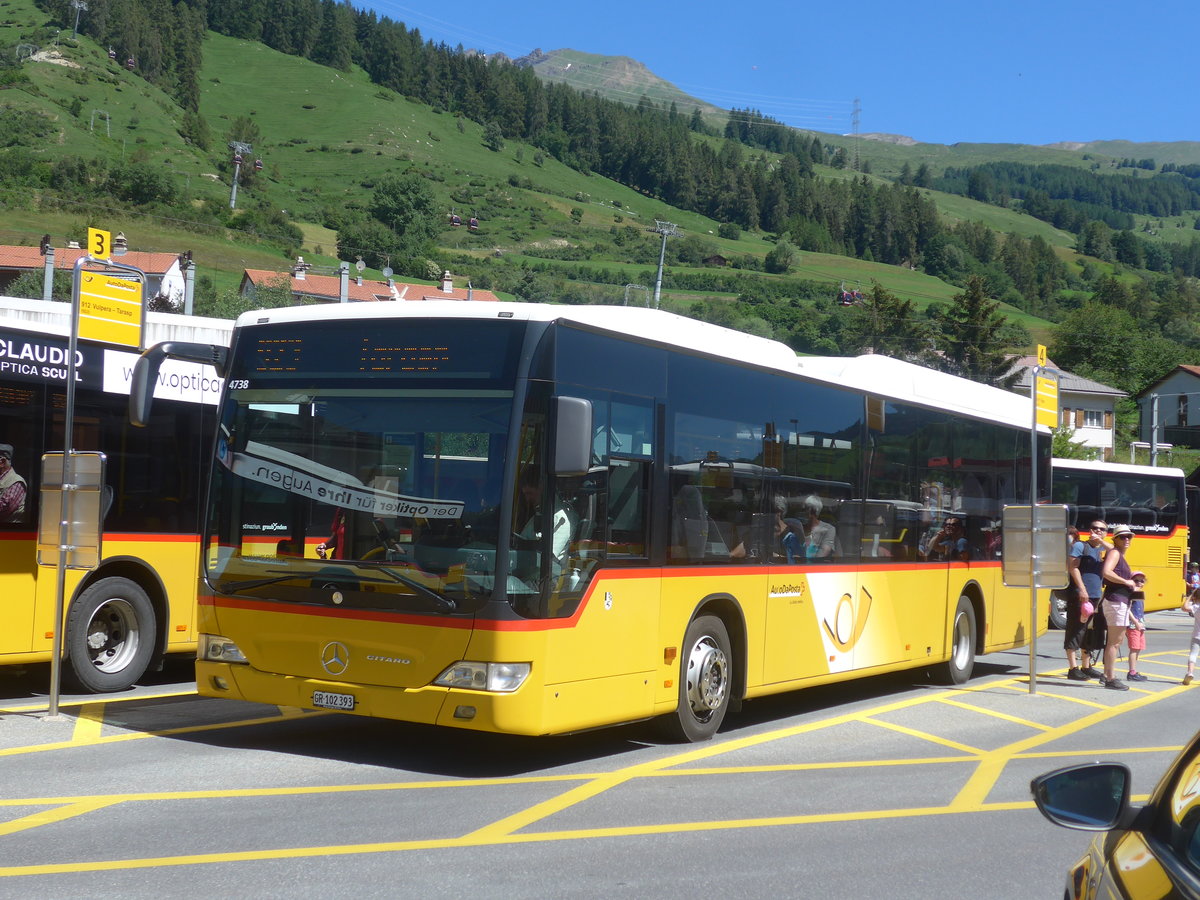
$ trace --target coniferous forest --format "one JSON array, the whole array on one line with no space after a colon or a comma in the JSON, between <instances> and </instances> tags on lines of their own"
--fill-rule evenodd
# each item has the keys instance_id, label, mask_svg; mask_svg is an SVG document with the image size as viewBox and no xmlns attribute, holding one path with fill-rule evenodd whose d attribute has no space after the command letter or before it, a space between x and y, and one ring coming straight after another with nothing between
<instances>
[{"instance_id":1,"label":"coniferous forest","mask_svg":"<svg viewBox=\"0 0 1200 900\"><path fill-rule=\"evenodd\" d=\"M138 74L167 92L184 109L183 136L201 147L210 137L198 116L205 31L256 42L343 72L359 65L380 88L481 125L491 141L518 141L580 172L600 175L683 210L697 212L733 229L771 235L776 244L762 267L769 273L787 273L792 254L828 253L916 269L962 288L958 299L988 297L1062 325L1051 348L1059 364L1100 380L1131 375L1144 384L1177 362L1200 360L1200 330L1193 322L1200 298L1200 233L1190 230L1174 241L1150 241L1137 233L1135 216L1181 216L1200 210L1200 167L1123 159L1116 170L1000 162L932 171L925 165L888 180L868 176L870 153L858 174L824 177L814 167L850 168L846 150L749 109L732 110L723 129L699 115L649 103L627 105L559 83L549 83L510 61L428 41L402 23L332 0L91 0L80 32L138 61ZM964 334L984 335L983 323L955 329L953 305L920 315L885 290L866 291L863 305L836 317L821 307L829 288L792 279L783 287L716 272L674 275L675 286L711 288L726 278L757 321L802 352L891 351L954 369ZM976 221L945 222L929 189L1016 209L1075 235L1075 250L1097 262L1072 269L1044 238L1000 233ZM1098 307L1130 317L1110 324L1128 330L1131 350L1119 369L1064 330L1088 321ZM401 236L369 210L338 220L339 250L362 255ZM492 286L531 300L553 295L544 272L493 273ZM1026 349L1029 333L999 323L987 331L994 355ZM556 268L557 276L602 283L612 277L580 260L576 270ZM69 0L39 0L40 7L62 24L73 21ZM692 314L737 325L739 317L697 304ZM94 160L80 182L123 184L131 179L102 177ZM281 234L289 227L282 213L258 211ZM681 242L670 250L677 258L703 251ZM560 297L586 303L586 291L559 290ZM172 203L171 185L161 185L162 202ZM1123 266L1120 278L1106 263Z\"/></svg>"}]
</instances>

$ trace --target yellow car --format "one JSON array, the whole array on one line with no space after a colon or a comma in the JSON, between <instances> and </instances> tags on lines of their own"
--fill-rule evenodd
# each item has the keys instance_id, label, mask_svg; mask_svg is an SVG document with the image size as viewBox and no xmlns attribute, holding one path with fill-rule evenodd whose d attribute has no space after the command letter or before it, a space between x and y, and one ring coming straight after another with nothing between
<instances>
[{"instance_id":1,"label":"yellow car","mask_svg":"<svg viewBox=\"0 0 1200 900\"><path fill-rule=\"evenodd\" d=\"M1169 768L1144 807L1130 806L1131 773L1127 766L1115 762L1072 766L1047 773L1033 780L1031 788L1038 809L1054 824L1078 830L1099 832L1086 853L1069 871L1064 896L1070 900L1086 898L1200 898L1200 733L1196 734Z\"/></svg>"}]
</instances>

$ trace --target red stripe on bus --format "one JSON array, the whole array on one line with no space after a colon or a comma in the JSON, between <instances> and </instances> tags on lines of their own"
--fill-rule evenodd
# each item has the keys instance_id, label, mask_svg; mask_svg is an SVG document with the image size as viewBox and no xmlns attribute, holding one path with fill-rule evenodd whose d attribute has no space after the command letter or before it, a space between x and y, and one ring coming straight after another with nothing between
<instances>
[{"instance_id":1,"label":"red stripe on bus","mask_svg":"<svg viewBox=\"0 0 1200 900\"><path fill-rule=\"evenodd\" d=\"M201 595L197 600L201 606L276 613L281 612L295 615L456 628L471 628L501 632L532 632L574 628L594 596L607 583L636 578L658 578L662 580L717 576L730 577L765 576L776 573L795 574L871 571L930 571L930 564L900 563L893 565L877 565L865 570L861 567L832 565L808 566L777 566L754 568L727 566L625 569L609 569L598 573L588 588L575 611L570 617L547 619L524 619L510 620L474 618L449 618L441 615L304 606L291 606L284 602ZM999 560L949 563L950 568L960 570L1000 568Z\"/></svg>"}]
</instances>

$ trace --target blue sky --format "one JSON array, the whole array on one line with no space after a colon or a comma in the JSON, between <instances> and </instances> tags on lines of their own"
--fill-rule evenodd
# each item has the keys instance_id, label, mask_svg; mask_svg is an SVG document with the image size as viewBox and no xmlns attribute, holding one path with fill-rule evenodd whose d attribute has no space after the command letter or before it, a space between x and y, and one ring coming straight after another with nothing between
<instances>
[{"instance_id":1,"label":"blue sky","mask_svg":"<svg viewBox=\"0 0 1200 900\"><path fill-rule=\"evenodd\" d=\"M849 134L854 99L861 101L860 132L894 132L932 143L987 142L1043 143L1119 139L1138 141L1200 140L1200 102L1193 48L1200 12L1194 0L1165 0L1147 5L1109 0L921 0L908 4L870 0L816 3L752 0L679 4L638 0L507 2L503 0L409 0L405 3L367 2L377 13L418 29L426 39L513 56L564 48L599 54L629 56L688 93L721 107L754 108L796 127Z\"/></svg>"}]
</instances>

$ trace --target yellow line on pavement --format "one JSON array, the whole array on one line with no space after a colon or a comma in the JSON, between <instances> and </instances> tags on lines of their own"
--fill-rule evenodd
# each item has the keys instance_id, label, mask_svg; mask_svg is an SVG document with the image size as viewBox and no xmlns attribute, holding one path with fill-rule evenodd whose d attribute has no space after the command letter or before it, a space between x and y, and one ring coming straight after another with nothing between
<instances>
[{"instance_id":1,"label":"yellow line on pavement","mask_svg":"<svg viewBox=\"0 0 1200 900\"><path fill-rule=\"evenodd\" d=\"M90 702L81 706L71 740L72 743L91 743L101 736L106 702Z\"/></svg>"},{"instance_id":2,"label":"yellow line on pavement","mask_svg":"<svg viewBox=\"0 0 1200 900\"><path fill-rule=\"evenodd\" d=\"M222 730L233 728L282 722L288 720L279 716L267 716L258 718L195 726L184 726L176 728L144 732L132 732L98 737L87 741L70 740L8 748L0 748L0 758L25 754L108 744L159 737L166 737ZM307 714L311 716L325 716L331 713L319 712L312 712Z\"/></svg>"},{"instance_id":3,"label":"yellow line on pavement","mask_svg":"<svg viewBox=\"0 0 1200 900\"><path fill-rule=\"evenodd\" d=\"M985 801L1008 761L1024 751L1081 731L1094 725L1135 709L1150 705L1166 697L1174 696L1180 689L1170 689L1162 692L1151 693L1059 726L1041 734L1031 736L984 753L979 766L951 803L951 809L973 809Z\"/></svg>"},{"instance_id":4,"label":"yellow line on pavement","mask_svg":"<svg viewBox=\"0 0 1200 900\"><path fill-rule=\"evenodd\" d=\"M105 702L114 703L122 703L189 696L197 696L195 689L181 691L167 692L152 694L137 694L119 697L111 695L107 697ZM0 707L0 715L30 712L46 711L48 707L48 701L41 701L33 704L24 704L16 706ZM60 709L84 706L95 701L83 700L64 702L60 704Z\"/></svg>"},{"instance_id":5,"label":"yellow line on pavement","mask_svg":"<svg viewBox=\"0 0 1200 900\"><path fill-rule=\"evenodd\" d=\"M961 751L966 754L977 755L983 752L978 748L957 742L932 734L876 718L872 716L864 716L860 719L863 723L874 725L895 731L910 736Z\"/></svg>"},{"instance_id":6,"label":"yellow line on pavement","mask_svg":"<svg viewBox=\"0 0 1200 900\"><path fill-rule=\"evenodd\" d=\"M1037 730L1049 730L1053 727L1047 725L997 711L979 707L951 698L943 698L939 702L944 705L950 705L958 708L992 717Z\"/></svg>"},{"instance_id":7,"label":"yellow line on pavement","mask_svg":"<svg viewBox=\"0 0 1200 900\"><path fill-rule=\"evenodd\" d=\"M599 777L594 774L564 774L556 775L404 782L352 785L340 785L222 789L47 797L14 798L0 799L0 808L20 806L99 802L103 804L136 802L223 799L239 799L263 797L288 797L333 794L343 794L442 788L463 788L517 785L558 782L577 782Z\"/></svg>"},{"instance_id":8,"label":"yellow line on pavement","mask_svg":"<svg viewBox=\"0 0 1200 900\"><path fill-rule=\"evenodd\" d=\"M912 808L841 813L828 813L746 819L688 822L515 834L482 829L462 837L346 845L333 845L184 855L150 858L0 867L0 877L114 871L250 861L262 861L327 857L437 849L466 848L559 840L581 840L602 837L621 837L840 822L863 821L963 813L944 807ZM973 812L1003 811L1032 808L1032 800L988 805Z\"/></svg>"},{"instance_id":9,"label":"yellow line on pavement","mask_svg":"<svg viewBox=\"0 0 1200 900\"><path fill-rule=\"evenodd\" d=\"M5 836L25 830L59 822L113 805L116 801L105 798L91 798L70 803L53 809L45 810L4 823L0 823L0 836Z\"/></svg>"},{"instance_id":10,"label":"yellow line on pavement","mask_svg":"<svg viewBox=\"0 0 1200 900\"><path fill-rule=\"evenodd\" d=\"M1109 709L1110 705L1074 696L1044 691L1040 691L1037 696L1066 701L1084 705L1098 709ZM1020 689L1013 685L1011 689L1023 694L1027 694L1027 689Z\"/></svg>"},{"instance_id":11,"label":"yellow line on pavement","mask_svg":"<svg viewBox=\"0 0 1200 900\"><path fill-rule=\"evenodd\" d=\"M442 849L456 849L544 842L694 833L712 831L866 821L1026 810L1034 807L1032 800L980 804L977 808L921 807L708 821L673 822L643 825L508 834L475 832L464 837L347 845L334 845L186 855L150 858L0 867L0 877L115 871L227 863L329 857Z\"/></svg>"}]
</instances>

